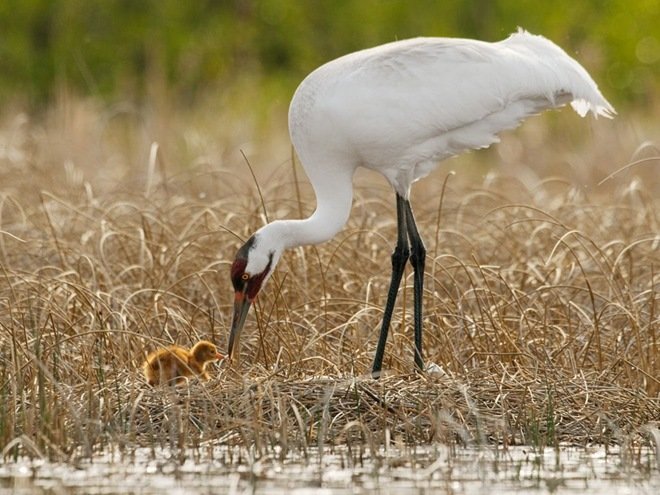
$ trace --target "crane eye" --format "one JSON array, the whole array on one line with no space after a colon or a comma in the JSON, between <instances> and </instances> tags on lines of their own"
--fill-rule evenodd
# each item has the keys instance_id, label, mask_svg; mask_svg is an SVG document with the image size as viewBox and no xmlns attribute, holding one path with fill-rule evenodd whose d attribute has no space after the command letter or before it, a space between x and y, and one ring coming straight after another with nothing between
<instances>
[{"instance_id":1,"label":"crane eye","mask_svg":"<svg viewBox=\"0 0 660 495\"><path fill-rule=\"evenodd\" d=\"M249 278L249 274L245 273L244 272L241 276L241 278L243 281L247 281Z\"/></svg>"}]
</instances>

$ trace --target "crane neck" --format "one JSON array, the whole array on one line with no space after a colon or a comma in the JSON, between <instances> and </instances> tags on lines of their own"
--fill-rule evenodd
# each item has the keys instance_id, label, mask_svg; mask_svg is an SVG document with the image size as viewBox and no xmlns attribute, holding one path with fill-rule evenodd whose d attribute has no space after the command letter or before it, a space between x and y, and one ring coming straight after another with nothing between
<instances>
[{"instance_id":1,"label":"crane neck","mask_svg":"<svg viewBox=\"0 0 660 495\"><path fill-rule=\"evenodd\" d=\"M290 219L274 221L263 227L257 233L258 237L267 240L266 242L281 250L306 245L322 243L330 239L340 231L348 220L352 204L353 191L352 186L352 171L341 172L341 170L324 170L325 174L321 177L308 173L316 194L317 206L313 214L306 219L294 220Z\"/></svg>"}]
</instances>

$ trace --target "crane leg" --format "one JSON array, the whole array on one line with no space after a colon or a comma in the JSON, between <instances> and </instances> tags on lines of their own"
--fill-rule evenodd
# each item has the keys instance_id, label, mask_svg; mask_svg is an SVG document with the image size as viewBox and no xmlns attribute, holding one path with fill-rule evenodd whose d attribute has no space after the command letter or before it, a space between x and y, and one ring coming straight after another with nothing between
<instances>
[{"instance_id":1,"label":"crane leg","mask_svg":"<svg viewBox=\"0 0 660 495\"><path fill-rule=\"evenodd\" d=\"M380 334L372 369L372 376L378 379L382 367L382 363L392 315L398 291L405 267L410 255L408 236L408 231L406 227L407 211L406 200L397 193L397 242L391 258L392 262L392 269L391 280L384 312Z\"/></svg>"},{"instance_id":2,"label":"crane leg","mask_svg":"<svg viewBox=\"0 0 660 495\"><path fill-rule=\"evenodd\" d=\"M417 228L411 206L408 200L405 200L406 226L411 248L410 253L410 261L414 271L414 360L417 367L420 371L424 370L422 347L423 298L423 288L425 264L426 250L423 242Z\"/></svg>"}]
</instances>

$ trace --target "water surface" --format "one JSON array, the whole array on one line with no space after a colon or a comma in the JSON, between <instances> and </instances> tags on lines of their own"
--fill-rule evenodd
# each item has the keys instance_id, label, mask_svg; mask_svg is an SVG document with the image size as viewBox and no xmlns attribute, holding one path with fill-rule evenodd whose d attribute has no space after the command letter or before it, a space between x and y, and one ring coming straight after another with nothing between
<instances>
[{"instance_id":1,"label":"water surface","mask_svg":"<svg viewBox=\"0 0 660 495\"><path fill-rule=\"evenodd\" d=\"M584 448L564 447L539 450L521 447L497 448L450 448L443 446L423 447L381 450L371 454L368 449L358 452L344 448L307 450L306 455L279 455L258 456L246 449L230 450L226 447L209 447L204 453L191 451L177 456L166 450L155 451L145 448L132 451L130 456L114 454L97 455L93 459L70 463L56 463L24 459L0 465L0 494L151 494L230 493L306 495L383 494L420 495L429 493L470 495L504 493L521 494L660 494L660 478L657 459L650 449L625 450L600 447Z\"/></svg>"}]
</instances>

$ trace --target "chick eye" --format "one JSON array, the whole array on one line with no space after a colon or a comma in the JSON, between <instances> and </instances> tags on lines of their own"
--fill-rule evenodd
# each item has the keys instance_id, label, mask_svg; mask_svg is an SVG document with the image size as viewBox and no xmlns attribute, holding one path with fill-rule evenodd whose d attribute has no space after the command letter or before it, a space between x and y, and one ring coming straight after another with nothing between
<instances>
[{"instance_id":1,"label":"chick eye","mask_svg":"<svg viewBox=\"0 0 660 495\"><path fill-rule=\"evenodd\" d=\"M243 281L247 281L249 279L249 275L247 273L243 273L241 276L241 278Z\"/></svg>"}]
</instances>

